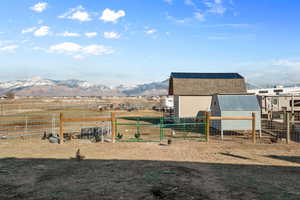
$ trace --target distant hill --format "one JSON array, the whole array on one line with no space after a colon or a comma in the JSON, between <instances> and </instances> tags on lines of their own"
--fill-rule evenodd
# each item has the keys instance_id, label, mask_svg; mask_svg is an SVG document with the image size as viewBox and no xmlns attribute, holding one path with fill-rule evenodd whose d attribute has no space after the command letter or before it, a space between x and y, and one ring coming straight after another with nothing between
<instances>
[{"instance_id":1,"label":"distant hill","mask_svg":"<svg viewBox=\"0 0 300 200\"><path fill-rule=\"evenodd\" d=\"M156 82L145 84L138 85L132 89L124 90L123 93L129 96L144 95L148 96L155 95L166 95L168 92L169 83L168 78L167 80L160 82Z\"/></svg>"},{"instance_id":2,"label":"distant hill","mask_svg":"<svg viewBox=\"0 0 300 200\"><path fill-rule=\"evenodd\" d=\"M78 80L74 79L66 80L58 80L44 79L37 77L34 78L21 80L10 81L6 81L0 82L0 96L8 92L12 92L19 96L147 96L166 95L168 94L169 80L167 79L161 82L156 82L141 84L133 86L129 86L121 85L114 87L109 87L103 84L93 84L86 81ZM247 83L246 84L247 89L257 89L260 87L253 85L255 84ZM300 86L300 83L293 83L295 84L283 85L286 86ZM261 87L266 87L269 85L265 85Z\"/></svg>"},{"instance_id":3,"label":"distant hill","mask_svg":"<svg viewBox=\"0 0 300 200\"><path fill-rule=\"evenodd\" d=\"M37 77L36 78L20 80L0 82L0 96L8 92L12 92L19 96L139 96L143 95L147 96L162 95L166 95L168 90L168 80L161 82L155 82L146 84L142 84L130 87L122 85L112 88L109 87L102 84L92 84L86 81L78 80L58 80L44 79Z\"/></svg>"}]
</instances>

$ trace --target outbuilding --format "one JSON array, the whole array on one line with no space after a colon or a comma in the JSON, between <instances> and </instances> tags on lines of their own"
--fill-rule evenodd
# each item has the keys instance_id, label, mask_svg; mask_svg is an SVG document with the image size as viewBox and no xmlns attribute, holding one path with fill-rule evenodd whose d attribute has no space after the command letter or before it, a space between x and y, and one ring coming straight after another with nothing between
<instances>
[{"instance_id":1,"label":"outbuilding","mask_svg":"<svg viewBox=\"0 0 300 200\"><path fill-rule=\"evenodd\" d=\"M232 95L224 94L216 94L212 96L211 113L212 116L231 117L248 117L252 116L252 113L255 113L256 119L256 130L261 133L261 111L260 106L258 100L256 96L251 94L247 95L248 94L230 94ZM222 137L224 131L231 131L252 130L252 120L212 120L211 125L215 130L220 131Z\"/></svg>"},{"instance_id":2,"label":"outbuilding","mask_svg":"<svg viewBox=\"0 0 300 200\"><path fill-rule=\"evenodd\" d=\"M236 73L192 73L172 72L169 81L169 95L174 95L174 111L175 117L183 118L188 117L195 117L199 111L210 111L212 96L217 93L228 94L246 94L246 86L244 78L240 74Z\"/></svg>"}]
</instances>

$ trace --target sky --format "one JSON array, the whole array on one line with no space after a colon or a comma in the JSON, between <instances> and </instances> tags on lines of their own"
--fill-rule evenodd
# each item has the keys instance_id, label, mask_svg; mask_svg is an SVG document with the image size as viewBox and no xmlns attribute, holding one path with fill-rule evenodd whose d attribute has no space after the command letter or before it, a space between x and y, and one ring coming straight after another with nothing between
<instances>
[{"instance_id":1,"label":"sky","mask_svg":"<svg viewBox=\"0 0 300 200\"><path fill-rule=\"evenodd\" d=\"M0 70L0 81L40 77L52 79L77 79L109 85L146 83L154 81L161 81L167 79L171 72L239 72L251 83L258 86L267 83L293 83L300 82L300 27L299 23L300 15L300 1L288 0L116 0L50 0L46 1L26 0L11 0L2 2L0 9Z\"/></svg>"}]
</instances>

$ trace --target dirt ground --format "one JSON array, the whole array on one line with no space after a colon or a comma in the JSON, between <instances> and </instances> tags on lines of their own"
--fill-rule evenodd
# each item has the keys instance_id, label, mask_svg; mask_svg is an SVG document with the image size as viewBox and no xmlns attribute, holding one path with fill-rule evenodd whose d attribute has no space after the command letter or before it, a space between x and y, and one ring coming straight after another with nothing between
<instances>
[{"instance_id":1,"label":"dirt ground","mask_svg":"<svg viewBox=\"0 0 300 200\"><path fill-rule=\"evenodd\" d=\"M90 143L84 140L75 140L61 145L48 143L48 141L33 138L29 139L0 140L0 199L24 199L28 200L35 199L70 199L74 200L97 199L111 200L120 199L128 200L141 199L145 200L160 199L174 199L178 200L207 199L300 199L300 144L258 144L242 143L235 141L226 141L222 142L213 140L208 144L204 142L175 141L170 145L161 145L157 143ZM78 147L85 158L82 162L74 159L75 153Z\"/></svg>"}]
</instances>

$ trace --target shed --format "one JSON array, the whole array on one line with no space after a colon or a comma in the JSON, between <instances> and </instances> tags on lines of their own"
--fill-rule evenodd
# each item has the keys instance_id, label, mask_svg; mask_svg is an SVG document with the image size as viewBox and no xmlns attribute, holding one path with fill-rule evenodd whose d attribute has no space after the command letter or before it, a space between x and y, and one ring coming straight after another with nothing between
<instances>
[{"instance_id":1,"label":"shed","mask_svg":"<svg viewBox=\"0 0 300 200\"><path fill-rule=\"evenodd\" d=\"M256 130L261 131L261 111L258 100L256 96L251 94L250 95L244 94L235 94L231 95L217 94L213 95L211 108L212 116L231 117L247 117L252 116L252 113L255 113L256 117ZM252 120L214 120L211 124L213 128L218 129L222 134L224 130L236 131L237 130L252 130Z\"/></svg>"},{"instance_id":2,"label":"shed","mask_svg":"<svg viewBox=\"0 0 300 200\"><path fill-rule=\"evenodd\" d=\"M244 78L240 74L236 73L192 73L172 72L169 81L169 95L174 95L174 108L175 116L180 118L183 117L195 117L199 111L210 111L212 95L217 93L228 94L246 94L246 87Z\"/></svg>"}]
</instances>

